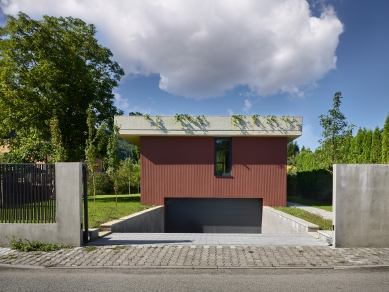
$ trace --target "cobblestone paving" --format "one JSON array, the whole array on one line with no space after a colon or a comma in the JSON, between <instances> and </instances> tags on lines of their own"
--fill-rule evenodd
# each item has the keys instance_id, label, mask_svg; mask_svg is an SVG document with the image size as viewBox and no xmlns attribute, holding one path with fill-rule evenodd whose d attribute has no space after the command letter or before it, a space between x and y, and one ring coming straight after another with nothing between
<instances>
[{"instance_id":1,"label":"cobblestone paving","mask_svg":"<svg viewBox=\"0 0 389 292\"><path fill-rule=\"evenodd\" d=\"M123 246L81 247L50 252L20 252L5 248L0 248L0 265L21 265L51 267L177 267L210 268L244 267L253 268L282 268L286 267L307 268L333 268L339 266L358 266L389 265L389 248L368 248L336 249L326 246L271 246L267 247L233 246L138 246L131 245Z\"/></svg>"}]
</instances>

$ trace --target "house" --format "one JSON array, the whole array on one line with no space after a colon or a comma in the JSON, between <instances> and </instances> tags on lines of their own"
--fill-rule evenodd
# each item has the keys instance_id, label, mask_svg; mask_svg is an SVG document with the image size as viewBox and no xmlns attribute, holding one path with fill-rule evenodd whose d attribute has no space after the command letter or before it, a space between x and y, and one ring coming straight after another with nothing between
<instances>
[{"instance_id":1,"label":"house","mask_svg":"<svg viewBox=\"0 0 389 292\"><path fill-rule=\"evenodd\" d=\"M165 206L165 231L179 233L261 233L262 206L286 206L286 183L287 143L302 135L302 118L291 116L206 116L192 116L184 115L153 117L147 116L116 116L115 121L120 127L119 136L124 139L140 147L142 204Z\"/></svg>"}]
</instances>

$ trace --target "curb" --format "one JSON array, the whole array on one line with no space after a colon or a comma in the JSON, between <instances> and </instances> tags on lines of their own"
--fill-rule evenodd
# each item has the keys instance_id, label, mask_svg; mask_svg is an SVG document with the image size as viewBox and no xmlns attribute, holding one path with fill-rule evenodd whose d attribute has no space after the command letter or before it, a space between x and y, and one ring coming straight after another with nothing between
<instances>
[{"instance_id":1,"label":"curb","mask_svg":"<svg viewBox=\"0 0 389 292\"><path fill-rule=\"evenodd\" d=\"M388 269L389 267L389 265L362 265L360 266L337 266L333 268L336 269L340 269L338 270L347 269L357 269L374 268L378 268L376 269L383 268Z\"/></svg>"},{"instance_id":2,"label":"curb","mask_svg":"<svg viewBox=\"0 0 389 292\"><path fill-rule=\"evenodd\" d=\"M45 269L45 267L43 266L25 265L20 265L4 264L0 264L0 268L5 268L22 269Z\"/></svg>"}]
</instances>

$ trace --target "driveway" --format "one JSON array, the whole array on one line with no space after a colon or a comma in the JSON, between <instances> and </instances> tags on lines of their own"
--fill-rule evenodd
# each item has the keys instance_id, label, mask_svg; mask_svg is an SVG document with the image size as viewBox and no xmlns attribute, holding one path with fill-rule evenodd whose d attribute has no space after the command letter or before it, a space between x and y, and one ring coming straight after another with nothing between
<instances>
[{"instance_id":1,"label":"driveway","mask_svg":"<svg viewBox=\"0 0 389 292\"><path fill-rule=\"evenodd\" d=\"M112 233L91 242L90 245L102 246L107 245L172 245L176 246L181 245L200 246L212 246L216 245L221 246L326 246L327 244L307 234L215 234L193 233Z\"/></svg>"}]
</instances>

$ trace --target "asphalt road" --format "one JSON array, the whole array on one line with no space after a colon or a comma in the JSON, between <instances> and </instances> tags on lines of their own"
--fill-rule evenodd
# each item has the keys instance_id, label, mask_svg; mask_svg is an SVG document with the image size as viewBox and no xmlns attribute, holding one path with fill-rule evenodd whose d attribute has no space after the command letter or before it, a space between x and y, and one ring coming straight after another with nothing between
<instances>
[{"instance_id":1,"label":"asphalt road","mask_svg":"<svg viewBox=\"0 0 389 292\"><path fill-rule=\"evenodd\" d=\"M323 269L315 269L311 270L303 269L222 269L218 270L214 269L134 269L20 269L0 268L0 291L80 291L240 291L327 291L381 291L389 291L389 268L351 269L343 270Z\"/></svg>"}]
</instances>

